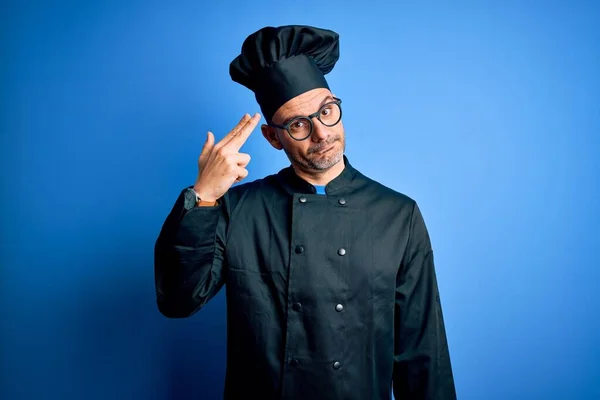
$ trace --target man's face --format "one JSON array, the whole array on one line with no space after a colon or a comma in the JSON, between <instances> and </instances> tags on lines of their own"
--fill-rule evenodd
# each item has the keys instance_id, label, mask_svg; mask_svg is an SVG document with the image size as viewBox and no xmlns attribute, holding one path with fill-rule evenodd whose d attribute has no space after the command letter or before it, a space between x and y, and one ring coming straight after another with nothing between
<instances>
[{"instance_id":1,"label":"man's face","mask_svg":"<svg viewBox=\"0 0 600 400\"><path fill-rule=\"evenodd\" d=\"M307 172L314 172L327 170L342 160L345 149L345 135L343 125L341 121L336 125L330 127L324 126L316 117L312 119L314 128L311 136L303 141L299 141L292 139L286 130L263 125L262 130L264 137L277 149L283 149L289 158L291 163ZM290 100L280 107L273 117L272 123L282 126L293 118L300 116L307 116L318 111L323 104L334 101L333 96L328 89L313 89Z\"/></svg>"}]
</instances>

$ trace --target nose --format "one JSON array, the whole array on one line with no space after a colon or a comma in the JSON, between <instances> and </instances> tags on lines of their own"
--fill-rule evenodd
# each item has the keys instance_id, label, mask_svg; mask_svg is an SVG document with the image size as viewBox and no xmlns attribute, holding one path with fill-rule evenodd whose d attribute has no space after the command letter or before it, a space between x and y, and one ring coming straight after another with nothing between
<instances>
[{"instance_id":1,"label":"nose","mask_svg":"<svg viewBox=\"0 0 600 400\"><path fill-rule=\"evenodd\" d=\"M316 118L314 118L313 121L313 131L311 136L311 140L314 142L318 142L324 140L326 140L329 135L328 128L324 125Z\"/></svg>"}]
</instances>

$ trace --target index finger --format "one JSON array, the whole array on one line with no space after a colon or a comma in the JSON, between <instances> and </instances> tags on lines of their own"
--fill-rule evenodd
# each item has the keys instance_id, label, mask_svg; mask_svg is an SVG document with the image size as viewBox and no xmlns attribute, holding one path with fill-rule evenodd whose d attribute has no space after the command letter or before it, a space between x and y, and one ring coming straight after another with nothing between
<instances>
[{"instance_id":1,"label":"index finger","mask_svg":"<svg viewBox=\"0 0 600 400\"><path fill-rule=\"evenodd\" d=\"M236 133L233 137L224 147L237 151L238 151L248 138L257 125L261 118L261 114L257 113L246 123L243 128L236 132Z\"/></svg>"},{"instance_id":2,"label":"index finger","mask_svg":"<svg viewBox=\"0 0 600 400\"><path fill-rule=\"evenodd\" d=\"M221 141L218 142L216 146L217 148L225 146L232 139L251 119L250 115L248 114L244 114L242 118L238 123L228 134L223 137Z\"/></svg>"}]
</instances>

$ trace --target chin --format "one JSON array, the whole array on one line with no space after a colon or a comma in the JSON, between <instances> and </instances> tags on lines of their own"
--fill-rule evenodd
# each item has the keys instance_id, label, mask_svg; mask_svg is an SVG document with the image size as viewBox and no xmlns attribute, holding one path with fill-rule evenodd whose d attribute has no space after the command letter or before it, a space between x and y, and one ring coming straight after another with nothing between
<instances>
[{"instance_id":1,"label":"chin","mask_svg":"<svg viewBox=\"0 0 600 400\"><path fill-rule=\"evenodd\" d=\"M333 154L326 154L320 157L315 157L308 160L309 165L316 170L327 170L335 165L343 159L343 151L339 150Z\"/></svg>"}]
</instances>

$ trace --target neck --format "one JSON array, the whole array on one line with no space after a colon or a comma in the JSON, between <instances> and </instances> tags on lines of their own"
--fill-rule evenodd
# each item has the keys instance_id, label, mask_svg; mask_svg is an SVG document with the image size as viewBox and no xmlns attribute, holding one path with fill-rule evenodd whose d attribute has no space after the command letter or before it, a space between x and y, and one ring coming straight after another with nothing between
<instances>
[{"instance_id":1,"label":"neck","mask_svg":"<svg viewBox=\"0 0 600 400\"><path fill-rule=\"evenodd\" d=\"M314 171L308 172L302 169L295 165L293 165L294 170L298 176L307 182L313 185L327 185L330 181L334 179L341 174L345 167L345 164L343 158L341 160L327 170L319 171Z\"/></svg>"}]
</instances>

